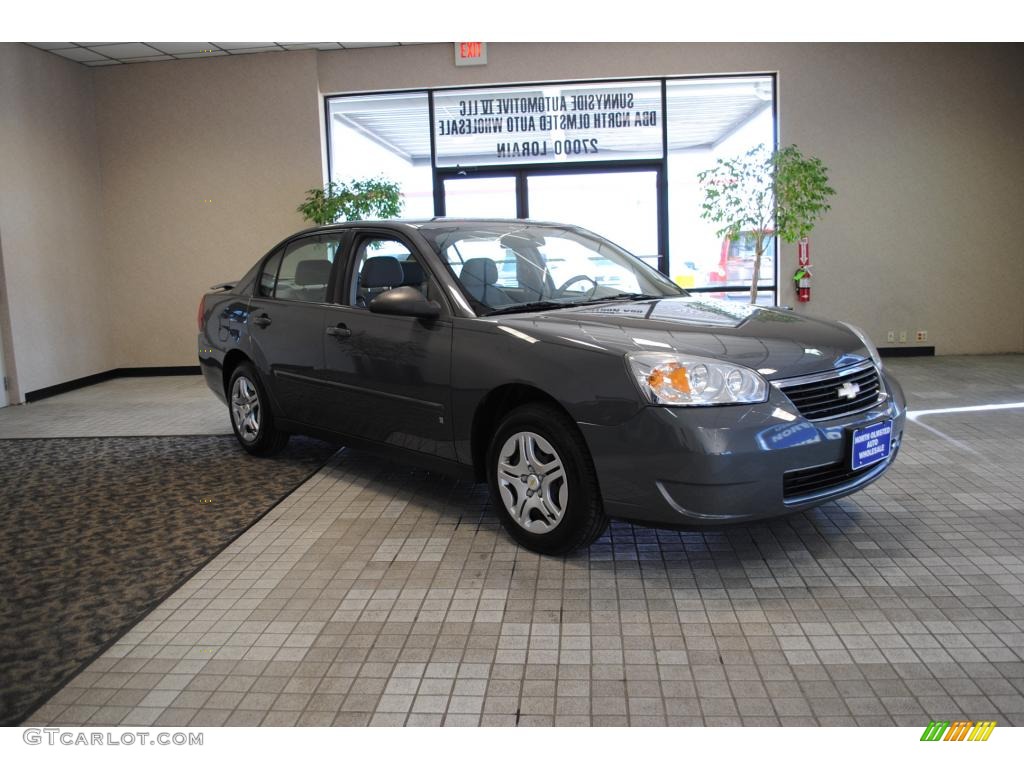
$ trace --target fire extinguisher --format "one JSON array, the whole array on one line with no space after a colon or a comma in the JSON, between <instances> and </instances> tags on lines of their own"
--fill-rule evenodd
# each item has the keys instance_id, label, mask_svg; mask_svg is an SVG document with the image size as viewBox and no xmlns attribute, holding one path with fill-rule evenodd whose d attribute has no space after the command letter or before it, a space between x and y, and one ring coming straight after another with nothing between
<instances>
[{"instance_id":1,"label":"fire extinguisher","mask_svg":"<svg viewBox=\"0 0 1024 768\"><path fill-rule=\"evenodd\" d=\"M793 278L796 284L798 301L804 303L809 302L810 298L810 280L812 276L809 253L809 243L808 238L804 237L798 241L798 268L794 274Z\"/></svg>"},{"instance_id":2,"label":"fire extinguisher","mask_svg":"<svg viewBox=\"0 0 1024 768\"><path fill-rule=\"evenodd\" d=\"M798 301L804 303L810 301L810 280L812 276L810 269L810 264L799 267L794 274L793 278L796 284Z\"/></svg>"}]
</instances>

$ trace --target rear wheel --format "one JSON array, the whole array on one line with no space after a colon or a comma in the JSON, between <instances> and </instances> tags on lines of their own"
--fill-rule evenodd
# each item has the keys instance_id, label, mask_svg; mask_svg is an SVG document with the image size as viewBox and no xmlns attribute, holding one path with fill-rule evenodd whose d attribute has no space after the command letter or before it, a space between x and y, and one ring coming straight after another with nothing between
<instances>
[{"instance_id":1,"label":"rear wheel","mask_svg":"<svg viewBox=\"0 0 1024 768\"><path fill-rule=\"evenodd\" d=\"M252 365L248 363L240 363L232 373L229 383L228 392L229 408L234 434L244 449L251 454L259 456L270 456L284 448L288 441L289 435L276 429L269 400Z\"/></svg>"},{"instance_id":2,"label":"rear wheel","mask_svg":"<svg viewBox=\"0 0 1024 768\"><path fill-rule=\"evenodd\" d=\"M558 555L592 544L607 528L608 521L604 514L592 461L583 439L576 426L564 413L550 406L536 403L519 407L505 417L494 436L488 454L488 475L492 496L504 527L525 548L545 554Z\"/></svg>"}]
</instances>

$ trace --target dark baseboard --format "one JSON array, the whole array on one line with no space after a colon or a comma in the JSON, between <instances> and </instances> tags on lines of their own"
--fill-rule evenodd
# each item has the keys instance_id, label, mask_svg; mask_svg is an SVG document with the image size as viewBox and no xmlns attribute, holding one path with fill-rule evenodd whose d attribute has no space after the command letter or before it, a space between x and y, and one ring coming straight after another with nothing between
<instances>
[{"instance_id":1,"label":"dark baseboard","mask_svg":"<svg viewBox=\"0 0 1024 768\"><path fill-rule=\"evenodd\" d=\"M882 357L907 357L930 356L935 356L935 346L908 346L904 347L881 347L877 350Z\"/></svg>"},{"instance_id":2,"label":"dark baseboard","mask_svg":"<svg viewBox=\"0 0 1024 768\"><path fill-rule=\"evenodd\" d=\"M183 375L199 375L202 369L198 366L171 366L118 368L95 374L25 393L25 402L33 402L116 378Z\"/></svg>"},{"instance_id":3,"label":"dark baseboard","mask_svg":"<svg viewBox=\"0 0 1024 768\"><path fill-rule=\"evenodd\" d=\"M170 366L117 368L113 372L116 377L135 377L158 376L191 375L201 375L201 370L200 366L197 365L193 366Z\"/></svg>"},{"instance_id":4,"label":"dark baseboard","mask_svg":"<svg viewBox=\"0 0 1024 768\"><path fill-rule=\"evenodd\" d=\"M111 370L95 374L25 393L25 402L33 402L81 388L89 386L109 380L115 377L114 371Z\"/></svg>"}]
</instances>

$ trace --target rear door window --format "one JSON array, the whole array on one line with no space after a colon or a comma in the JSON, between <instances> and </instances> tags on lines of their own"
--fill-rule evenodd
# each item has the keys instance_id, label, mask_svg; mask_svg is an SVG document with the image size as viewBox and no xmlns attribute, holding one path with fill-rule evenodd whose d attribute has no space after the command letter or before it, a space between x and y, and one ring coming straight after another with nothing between
<instances>
[{"instance_id":1,"label":"rear door window","mask_svg":"<svg viewBox=\"0 0 1024 768\"><path fill-rule=\"evenodd\" d=\"M340 245L340 239L336 236L319 236L295 241L288 246L281 260L272 294L273 298L310 303L323 303L327 301L327 293L331 275Z\"/></svg>"},{"instance_id":2,"label":"rear door window","mask_svg":"<svg viewBox=\"0 0 1024 768\"><path fill-rule=\"evenodd\" d=\"M265 262L261 273L259 285L259 296L272 297L274 293L275 284L282 257L284 250L280 249Z\"/></svg>"}]
</instances>

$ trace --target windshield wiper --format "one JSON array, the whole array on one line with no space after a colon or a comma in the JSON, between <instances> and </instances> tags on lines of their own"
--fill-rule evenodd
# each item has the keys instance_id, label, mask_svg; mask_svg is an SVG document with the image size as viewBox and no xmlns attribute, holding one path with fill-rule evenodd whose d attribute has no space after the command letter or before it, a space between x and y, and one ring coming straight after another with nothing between
<instances>
[{"instance_id":1,"label":"windshield wiper","mask_svg":"<svg viewBox=\"0 0 1024 768\"><path fill-rule=\"evenodd\" d=\"M500 308L489 311L483 316L490 316L523 312L563 308L567 306L565 303L552 301L533 301Z\"/></svg>"},{"instance_id":2,"label":"windshield wiper","mask_svg":"<svg viewBox=\"0 0 1024 768\"><path fill-rule=\"evenodd\" d=\"M665 298L664 296L625 292L603 297L567 302L560 302L545 300L528 302L495 309L488 312L483 316L490 316L513 313L585 306L590 304L628 300L651 300Z\"/></svg>"},{"instance_id":3,"label":"windshield wiper","mask_svg":"<svg viewBox=\"0 0 1024 768\"><path fill-rule=\"evenodd\" d=\"M627 292L595 298L574 302L571 304L576 306L602 302L629 300L649 300L665 298L664 296L660 296L640 293L632 293Z\"/></svg>"}]
</instances>

